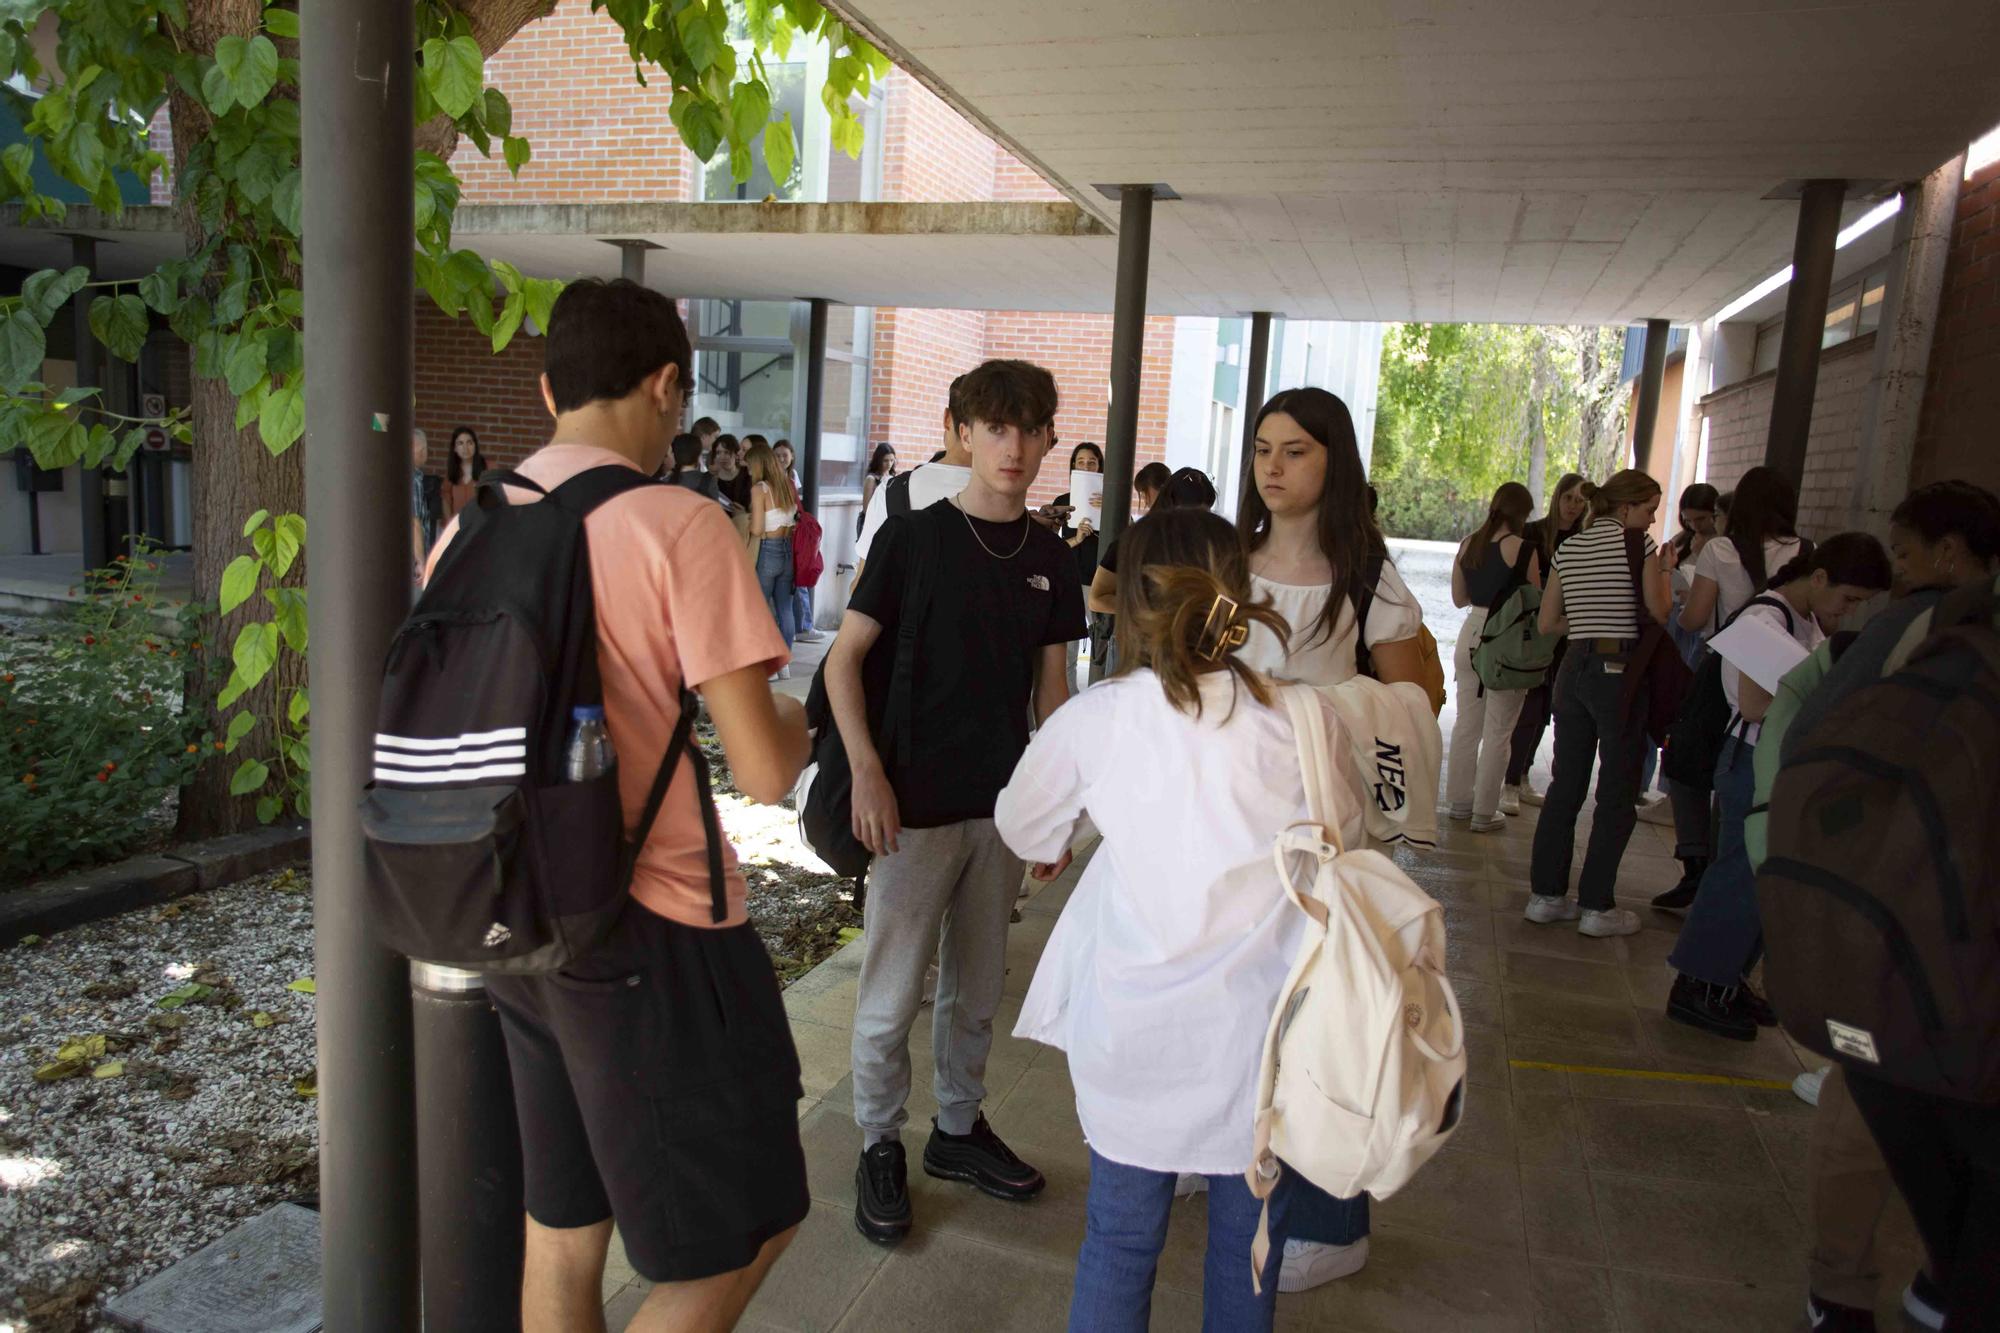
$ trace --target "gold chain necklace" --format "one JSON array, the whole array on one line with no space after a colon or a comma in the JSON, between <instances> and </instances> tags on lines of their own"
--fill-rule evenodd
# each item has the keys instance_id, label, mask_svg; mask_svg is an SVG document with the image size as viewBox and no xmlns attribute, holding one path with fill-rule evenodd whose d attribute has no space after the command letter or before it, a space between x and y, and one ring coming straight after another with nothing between
<instances>
[{"instance_id":1,"label":"gold chain necklace","mask_svg":"<svg viewBox=\"0 0 2000 1333\"><path fill-rule=\"evenodd\" d=\"M999 560L1009 560L1020 554L1029 538L1032 520L1025 512L1023 516L1024 531L1021 541L1014 552L1002 555L995 551L984 542L970 516L954 496L951 502L966 522L975 540L990 557Z\"/></svg>"}]
</instances>

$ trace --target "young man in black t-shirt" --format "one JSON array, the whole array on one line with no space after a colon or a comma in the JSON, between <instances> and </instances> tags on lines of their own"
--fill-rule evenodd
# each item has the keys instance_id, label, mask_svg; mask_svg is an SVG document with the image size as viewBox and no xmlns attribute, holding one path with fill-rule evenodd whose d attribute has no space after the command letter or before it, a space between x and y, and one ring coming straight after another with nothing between
<instances>
[{"instance_id":1,"label":"young man in black t-shirt","mask_svg":"<svg viewBox=\"0 0 2000 1333\"><path fill-rule=\"evenodd\" d=\"M981 1113L984 1071L1003 985L1008 919L1024 869L994 830L994 804L1028 742L1030 708L1038 723L1069 697L1065 646L1084 632L1082 601L1070 549L1026 513L1025 498L1052 443L1057 391L1049 372L1020 361L989 361L967 375L955 400L965 405L956 427L971 460L971 480L956 497L888 520L880 529L824 670L829 700L852 768L854 832L875 855L865 909L866 946L852 1045L853 1094L864 1146L857 1172L857 1226L869 1239L893 1244L912 1224L901 1136L912 1073L907 1040L920 1006L926 964L941 961L934 1019L936 1119L922 1159L927 1174L967 1182L1003 1200L1039 1194L1045 1178L1000 1142ZM869 716L880 714L898 646L914 653L915 668L904 732L888 754L878 752Z\"/></svg>"}]
</instances>

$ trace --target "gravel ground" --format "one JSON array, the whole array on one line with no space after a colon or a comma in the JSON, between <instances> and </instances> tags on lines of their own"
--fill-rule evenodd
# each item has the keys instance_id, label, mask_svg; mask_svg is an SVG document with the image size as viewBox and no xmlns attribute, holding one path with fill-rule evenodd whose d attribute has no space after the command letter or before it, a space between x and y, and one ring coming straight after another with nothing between
<instances>
[{"instance_id":1,"label":"gravel ground","mask_svg":"<svg viewBox=\"0 0 2000 1333\"><path fill-rule=\"evenodd\" d=\"M315 1109L298 1084L314 1075L313 997L287 988L312 972L311 886L305 873L286 872L74 930L0 953L0 1333L19 1328L60 1332L106 1327L100 1303L273 1204L317 1190ZM750 917L787 983L839 946L843 929L860 926L850 889L798 842L791 810L753 805L735 792L711 734L702 736L714 761L718 810L747 876ZM72 1077L38 1082L70 1042L103 1041L84 1052ZM191 982L212 988L169 1010L158 1002Z\"/></svg>"}]
</instances>

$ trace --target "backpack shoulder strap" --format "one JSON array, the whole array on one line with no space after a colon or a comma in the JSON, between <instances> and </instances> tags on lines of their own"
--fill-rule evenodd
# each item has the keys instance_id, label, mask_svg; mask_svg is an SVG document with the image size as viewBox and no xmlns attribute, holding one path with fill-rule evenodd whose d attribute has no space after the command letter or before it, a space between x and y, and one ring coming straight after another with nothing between
<instances>
[{"instance_id":1,"label":"backpack shoulder strap","mask_svg":"<svg viewBox=\"0 0 2000 1333\"><path fill-rule=\"evenodd\" d=\"M911 479L923 465L891 478L885 488L885 516L909 515L913 508L911 497Z\"/></svg>"},{"instance_id":2,"label":"backpack shoulder strap","mask_svg":"<svg viewBox=\"0 0 2000 1333\"><path fill-rule=\"evenodd\" d=\"M606 464L577 474L547 494L550 500L569 510L579 518L585 517L601 504L629 490L664 484L632 468L617 464Z\"/></svg>"},{"instance_id":3,"label":"backpack shoulder strap","mask_svg":"<svg viewBox=\"0 0 2000 1333\"><path fill-rule=\"evenodd\" d=\"M1367 621L1387 557L1385 553L1371 553L1364 568L1364 584L1359 598L1356 603L1356 666L1358 674L1372 675L1372 660L1366 637Z\"/></svg>"},{"instance_id":4,"label":"backpack shoulder strap","mask_svg":"<svg viewBox=\"0 0 2000 1333\"><path fill-rule=\"evenodd\" d=\"M1342 781L1332 739L1328 734L1317 689L1309 685L1295 684L1281 687L1280 692L1291 721L1309 810L1313 821L1323 827L1325 840L1338 848L1341 844L1338 814L1332 795Z\"/></svg>"},{"instance_id":5,"label":"backpack shoulder strap","mask_svg":"<svg viewBox=\"0 0 2000 1333\"><path fill-rule=\"evenodd\" d=\"M885 742L894 746L896 764L903 768L913 761L915 686L922 635L935 594L935 575L942 562L942 543L939 525L920 513L911 513L912 539L901 604L893 669L883 723Z\"/></svg>"},{"instance_id":6,"label":"backpack shoulder strap","mask_svg":"<svg viewBox=\"0 0 2000 1333\"><path fill-rule=\"evenodd\" d=\"M719 820L714 801L706 756L692 739L693 725L701 705L694 693L683 686L679 693L680 717L650 789L634 834L626 845L621 872L622 882L629 888L639 857L678 770L683 753L689 757L694 771L706 842L712 922L720 925L728 916L727 886L723 866Z\"/></svg>"}]
</instances>

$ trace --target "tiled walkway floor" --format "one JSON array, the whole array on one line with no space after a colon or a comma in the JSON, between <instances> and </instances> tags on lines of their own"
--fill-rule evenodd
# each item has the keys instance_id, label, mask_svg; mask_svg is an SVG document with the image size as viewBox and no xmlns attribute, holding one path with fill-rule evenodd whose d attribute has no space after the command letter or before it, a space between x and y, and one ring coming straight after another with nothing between
<instances>
[{"instance_id":1,"label":"tiled walkway floor","mask_svg":"<svg viewBox=\"0 0 2000 1333\"><path fill-rule=\"evenodd\" d=\"M1618 896L1649 919L1644 934L1604 942L1521 920L1533 810L1497 835L1475 836L1454 824L1438 850L1398 858L1446 908L1453 978L1471 1031L1468 1122L1404 1192L1377 1206L1371 1261L1361 1274L1279 1303L1280 1328L1333 1330L1786 1330L1804 1327L1805 1155L1811 1111L1781 1086L1805 1066L1780 1032L1742 1046L1668 1023L1662 1015L1675 920L1646 912L1646 899L1678 878L1668 830L1640 823L1625 861ZM1031 899L1010 940L1008 985L988 1074L993 1125L1051 1180L1038 1201L1008 1205L912 1171L917 1230L893 1252L863 1241L851 1222L858 1135L852 1120L847 1040L863 939L854 943L787 992L807 1087L801 1120L814 1200L811 1216L749 1311L748 1329L969 1332L1061 1329L1084 1215L1087 1164L1062 1055L1008 1035L1035 964L1073 883L1075 873ZM1199 1329L1204 1201L1178 1203L1153 1305L1154 1329ZM1901 1209L1889 1222L1882 1328L1905 1328L1895 1302L1918 1253ZM928 1013L911 1041L917 1076L906 1139L915 1161L932 1113ZM611 1328L619 1330L644 1293L622 1264L606 1281ZM1774 1088L1639 1077L1603 1070L1731 1076L1780 1084Z\"/></svg>"}]
</instances>

